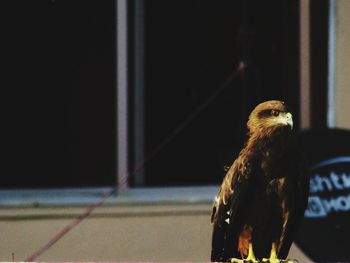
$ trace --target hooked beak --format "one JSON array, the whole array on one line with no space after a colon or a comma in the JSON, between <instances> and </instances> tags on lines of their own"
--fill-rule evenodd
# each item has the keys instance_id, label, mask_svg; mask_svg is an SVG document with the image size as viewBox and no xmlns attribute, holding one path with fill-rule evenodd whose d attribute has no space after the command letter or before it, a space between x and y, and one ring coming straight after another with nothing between
<instances>
[{"instance_id":1,"label":"hooked beak","mask_svg":"<svg viewBox=\"0 0 350 263\"><path fill-rule=\"evenodd\" d=\"M293 128L293 123L292 114L290 112L284 113L283 112L281 113L276 117L276 121L284 125L289 125L292 130Z\"/></svg>"},{"instance_id":2,"label":"hooked beak","mask_svg":"<svg viewBox=\"0 0 350 263\"><path fill-rule=\"evenodd\" d=\"M288 124L291 128L292 130L293 128L293 121L292 114L289 112L287 112L284 116L286 124L287 126Z\"/></svg>"}]
</instances>

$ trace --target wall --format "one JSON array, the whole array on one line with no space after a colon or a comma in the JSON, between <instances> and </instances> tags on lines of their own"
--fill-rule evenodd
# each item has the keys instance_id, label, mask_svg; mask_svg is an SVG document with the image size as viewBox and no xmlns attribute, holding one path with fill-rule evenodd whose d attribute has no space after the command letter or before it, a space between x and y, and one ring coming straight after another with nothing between
<instances>
[{"instance_id":1,"label":"wall","mask_svg":"<svg viewBox=\"0 0 350 263\"><path fill-rule=\"evenodd\" d=\"M336 6L336 58L335 91L335 97L336 121L335 125L339 128L345 128L350 129L350 43L350 15L350 1L346 0L335 0Z\"/></svg>"},{"instance_id":2,"label":"wall","mask_svg":"<svg viewBox=\"0 0 350 263\"><path fill-rule=\"evenodd\" d=\"M48 250L35 260L38 261L169 261L209 261L210 255L211 226L210 221L211 204L184 204L180 205L170 204L157 205L124 205L104 207L99 208L88 218L69 232ZM13 209L0 209L0 261L11 261L11 253L15 253L15 261L22 261L46 243L61 229L73 221L76 216L84 210L84 208L35 208ZM301 262L310 262L294 246L289 257L296 258Z\"/></svg>"}]
</instances>

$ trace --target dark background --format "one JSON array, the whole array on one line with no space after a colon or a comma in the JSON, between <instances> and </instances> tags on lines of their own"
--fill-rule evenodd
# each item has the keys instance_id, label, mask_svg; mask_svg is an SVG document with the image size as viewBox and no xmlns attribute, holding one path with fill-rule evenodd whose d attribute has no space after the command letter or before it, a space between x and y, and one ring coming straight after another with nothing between
<instances>
[{"instance_id":1,"label":"dark background","mask_svg":"<svg viewBox=\"0 0 350 263\"><path fill-rule=\"evenodd\" d=\"M189 184L211 184L220 182L224 173L223 165L229 165L241 147L246 133L245 128L248 114L257 103L270 99L281 99L286 101L292 108L297 126L299 113L298 52L298 2L274 0L266 1L183 1L178 2L154 0L145 2L145 124L146 156L175 129L207 98L226 81L229 75L236 69L239 62L244 61L247 67L244 73L229 84L227 88L156 157L145 166L146 184L150 185Z\"/></svg>"},{"instance_id":2,"label":"dark background","mask_svg":"<svg viewBox=\"0 0 350 263\"><path fill-rule=\"evenodd\" d=\"M10 92L8 113L9 121L8 149L6 155L12 163L4 162L8 169L1 181L1 187L52 187L112 185L115 180L113 163L115 158L114 120L115 58L114 1L77 1L37 1L14 7L8 7L11 16L8 21L6 34L3 38L7 45L6 52L11 66L6 67L12 75L7 87Z\"/></svg>"},{"instance_id":3,"label":"dark background","mask_svg":"<svg viewBox=\"0 0 350 263\"><path fill-rule=\"evenodd\" d=\"M299 106L298 45L298 1L277 0L261 1L226 0L218 1L202 0L176 1L146 0L144 5L145 21L144 25L145 33L145 155L149 153L226 80L229 74L236 69L239 61L244 61L247 67L243 75L238 77L192 122L145 166L145 185L193 185L219 183L224 173L223 166L229 164L240 148L245 137L245 126L247 115L255 104L267 99L283 99L291 106L298 125ZM116 49L115 32L115 1L56 1L34 2L8 8L7 26L3 36L6 47L6 74L10 81L4 81L8 94L5 129L8 133L4 138L9 146L3 148L6 155L3 168L7 168L1 184L1 188L22 187L57 187L114 185L115 181L115 118ZM134 17L133 1L129 1L130 35L129 44L130 58L134 57L133 26ZM130 116L133 117L133 65L131 61L130 68ZM134 150L130 140L130 152ZM130 168L134 165L131 159Z\"/></svg>"}]
</instances>

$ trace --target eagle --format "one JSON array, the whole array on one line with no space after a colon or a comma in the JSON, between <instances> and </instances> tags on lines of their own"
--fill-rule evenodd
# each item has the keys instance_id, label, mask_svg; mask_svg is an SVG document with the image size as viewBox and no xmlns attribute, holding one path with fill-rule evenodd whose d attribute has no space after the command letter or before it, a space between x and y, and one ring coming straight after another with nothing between
<instances>
[{"instance_id":1,"label":"eagle","mask_svg":"<svg viewBox=\"0 0 350 263\"><path fill-rule=\"evenodd\" d=\"M227 172L215 198L211 218L211 222L213 226L212 239L211 261L230 262L290 262L286 258L302 219L307 205L309 185L305 170L304 161L293 134L293 117L284 101L272 100L258 104L251 113L247 122L248 138L243 148Z\"/></svg>"}]
</instances>

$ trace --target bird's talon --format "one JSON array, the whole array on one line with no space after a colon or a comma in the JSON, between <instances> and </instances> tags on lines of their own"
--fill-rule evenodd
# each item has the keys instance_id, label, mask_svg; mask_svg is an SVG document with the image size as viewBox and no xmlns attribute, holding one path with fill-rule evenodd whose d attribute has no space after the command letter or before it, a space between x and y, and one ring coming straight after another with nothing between
<instances>
[{"instance_id":1,"label":"bird's talon","mask_svg":"<svg viewBox=\"0 0 350 263\"><path fill-rule=\"evenodd\" d=\"M241 259L236 258L232 258L230 259L231 263L242 263L245 262Z\"/></svg>"},{"instance_id":2,"label":"bird's talon","mask_svg":"<svg viewBox=\"0 0 350 263\"><path fill-rule=\"evenodd\" d=\"M289 259L280 259L274 258L270 259L266 258L264 258L260 261L262 262L271 263L298 263L298 261L294 259L295 260Z\"/></svg>"},{"instance_id":3,"label":"bird's talon","mask_svg":"<svg viewBox=\"0 0 350 263\"><path fill-rule=\"evenodd\" d=\"M245 263L259 263L259 261L255 259L246 259L242 261Z\"/></svg>"}]
</instances>

